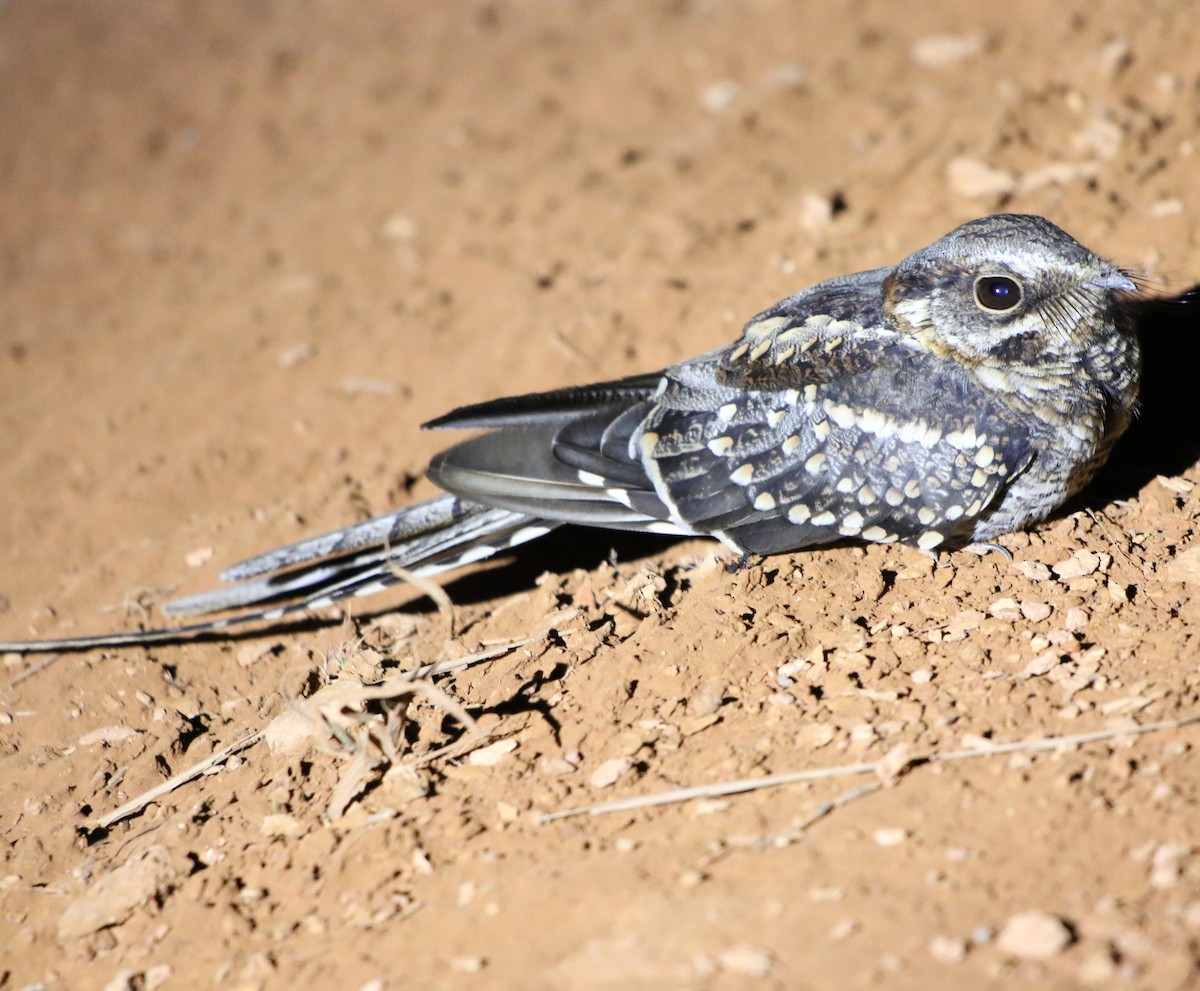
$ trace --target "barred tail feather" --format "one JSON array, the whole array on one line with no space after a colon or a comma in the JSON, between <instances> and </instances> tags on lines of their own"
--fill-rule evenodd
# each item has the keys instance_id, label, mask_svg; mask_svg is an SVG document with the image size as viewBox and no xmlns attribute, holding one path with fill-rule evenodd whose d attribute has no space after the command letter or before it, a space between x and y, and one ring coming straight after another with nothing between
<instances>
[{"instance_id":1,"label":"barred tail feather","mask_svg":"<svg viewBox=\"0 0 1200 991\"><path fill-rule=\"evenodd\" d=\"M232 566L221 576L238 584L174 600L163 607L170 616L204 615L234 609L246 610L231 616L176 627L49 640L0 642L0 652L49 652L178 641L252 623L275 620L298 612L323 607L344 598L370 594L402 581L397 568L427 577L472 563L541 536L560 524L521 513L487 507L449 495L272 551Z\"/></svg>"}]
</instances>

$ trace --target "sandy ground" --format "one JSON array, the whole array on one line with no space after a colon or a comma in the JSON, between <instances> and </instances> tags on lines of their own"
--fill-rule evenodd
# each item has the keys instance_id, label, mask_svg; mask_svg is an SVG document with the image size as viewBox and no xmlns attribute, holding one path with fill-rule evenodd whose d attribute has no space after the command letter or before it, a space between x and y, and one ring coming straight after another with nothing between
<instances>
[{"instance_id":1,"label":"sandy ground","mask_svg":"<svg viewBox=\"0 0 1200 991\"><path fill-rule=\"evenodd\" d=\"M1088 503L1006 543L1016 559L849 548L775 558L730 575L715 544L572 534L450 584L455 624L409 590L354 604L354 622L312 622L223 642L33 658L5 656L0 681L0 988L1186 988L1200 975L1200 731L1194 725L1131 736L1132 728L1200 713L1200 563L1191 551L1200 514L1191 329L1181 320L1154 326L1144 420ZM1191 3L1010 0L1006 3L576 2L112 2L8 3L0 9L0 631L6 637L102 631L161 621L155 603L212 585L222 563L430 494L420 470L443 440L417 424L464 401L653 369L732 339L747 316L818 278L893 262L968 218L1002 208L1046 214L1094 248L1177 292L1200 277L1196 137L1200 108L1200 17ZM541 814L685 786L884 761L877 771L720 799L542 823ZM528 644L436 682L440 693L365 703L357 716L312 696L525 637ZM274 721L305 697L314 746L273 750L261 741L105 830L99 817ZM904 758L1108 729L1117 738L903 769ZM460 704L490 737L474 755L426 756L462 738Z\"/></svg>"}]
</instances>

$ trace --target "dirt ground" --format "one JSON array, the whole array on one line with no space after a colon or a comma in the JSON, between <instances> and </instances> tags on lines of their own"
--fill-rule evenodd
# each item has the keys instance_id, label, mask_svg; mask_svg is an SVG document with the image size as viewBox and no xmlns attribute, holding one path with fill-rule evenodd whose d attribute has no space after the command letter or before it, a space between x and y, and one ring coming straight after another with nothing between
<instances>
[{"instance_id":1,"label":"dirt ground","mask_svg":"<svg viewBox=\"0 0 1200 991\"><path fill-rule=\"evenodd\" d=\"M0 988L139 988L1186 988L1200 978L1200 726L1131 730L1200 714L1199 482L1189 319L1148 323L1146 415L1086 504L1005 543L1015 558L854 547L774 558L731 574L717 544L566 533L449 583L454 622L411 589L353 603L353 619L304 622L221 641L43 657L6 655L0 668ZM584 0L142 3L101 0L0 6L0 637L67 635L162 623L157 602L212 586L223 563L432 494L420 471L446 437L419 432L419 423L464 402L653 369L733 339L748 316L816 279L893 262L969 218L1003 208L1044 214L1166 292L1200 280L1200 17L1191 1L954 3ZM865 763L870 771L732 796L544 822L541 815L674 788ZM274 732L104 830L100 817L257 731ZM400 724L398 671L527 640L420 689ZM909 766L906 759L1107 730L1100 740ZM319 702L384 676L390 698L351 711ZM461 705L488 737L463 737Z\"/></svg>"}]
</instances>

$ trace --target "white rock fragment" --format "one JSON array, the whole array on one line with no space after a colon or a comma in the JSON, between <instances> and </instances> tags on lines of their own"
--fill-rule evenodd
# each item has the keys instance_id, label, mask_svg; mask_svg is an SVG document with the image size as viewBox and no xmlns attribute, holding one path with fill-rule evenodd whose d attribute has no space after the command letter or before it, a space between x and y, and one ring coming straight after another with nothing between
<instances>
[{"instance_id":1,"label":"white rock fragment","mask_svg":"<svg viewBox=\"0 0 1200 991\"><path fill-rule=\"evenodd\" d=\"M912 745L902 742L893 746L876 764L875 772L877 777L886 784L894 784L897 779L909 769L913 761Z\"/></svg>"},{"instance_id":2,"label":"white rock fragment","mask_svg":"<svg viewBox=\"0 0 1200 991\"><path fill-rule=\"evenodd\" d=\"M995 618L1008 622L1013 622L1021 617L1021 609L1016 600L1010 597L1003 597L993 601L988 607L988 613Z\"/></svg>"},{"instance_id":3,"label":"white rock fragment","mask_svg":"<svg viewBox=\"0 0 1200 991\"><path fill-rule=\"evenodd\" d=\"M746 943L732 946L718 954L717 962L721 969L728 972L758 977L762 977L769 973L773 965L773 957L770 951L765 948L755 945Z\"/></svg>"},{"instance_id":4,"label":"white rock fragment","mask_svg":"<svg viewBox=\"0 0 1200 991\"><path fill-rule=\"evenodd\" d=\"M1078 550L1069 557L1052 565L1051 568L1055 575L1061 580L1087 576L1092 574L1101 569L1103 562L1100 554L1087 550Z\"/></svg>"},{"instance_id":5,"label":"white rock fragment","mask_svg":"<svg viewBox=\"0 0 1200 991\"><path fill-rule=\"evenodd\" d=\"M1027 172L1019 181L1020 190L1024 193L1033 192L1048 186L1063 186L1074 182L1090 180L1100 176L1101 167L1093 161L1069 162L1052 162Z\"/></svg>"},{"instance_id":6,"label":"white rock fragment","mask_svg":"<svg viewBox=\"0 0 1200 991\"><path fill-rule=\"evenodd\" d=\"M1113 121L1100 117L1092 119L1071 138L1073 147L1082 154L1091 155L1104 160L1110 160L1116 157L1120 150L1124 135L1120 126Z\"/></svg>"},{"instance_id":7,"label":"white rock fragment","mask_svg":"<svg viewBox=\"0 0 1200 991\"><path fill-rule=\"evenodd\" d=\"M1155 477L1157 483L1168 490L1182 496L1186 495L1192 491L1195 484L1182 477L1171 477L1159 475Z\"/></svg>"},{"instance_id":8,"label":"white rock fragment","mask_svg":"<svg viewBox=\"0 0 1200 991\"><path fill-rule=\"evenodd\" d=\"M473 766L484 767L494 766L503 760L517 748L518 744L517 740L509 738L497 741L489 745L473 751L467 756L467 763Z\"/></svg>"},{"instance_id":9,"label":"white rock fragment","mask_svg":"<svg viewBox=\"0 0 1200 991\"><path fill-rule=\"evenodd\" d=\"M312 345L306 341L285 346L277 355L277 364L284 369L289 369L295 367L312 357L315 351Z\"/></svg>"},{"instance_id":10,"label":"white rock fragment","mask_svg":"<svg viewBox=\"0 0 1200 991\"><path fill-rule=\"evenodd\" d=\"M1200 583L1200 543L1179 553L1164 568L1164 576L1168 581L1188 583Z\"/></svg>"},{"instance_id":11,"label":"white rock fragment","mask_svg":"<svg viewBox=\"0 0 1200 991\"><path fill-rule=\"evenodd\" d=\"M701 107L709 113L718 114L727 110L741 97L742 89L739 84L731 80L720 80L707 85L700 91L699 100Z\"/></svg>"},{"instance_id":12,"label":"white rock fragment","mask_svg":"<svg viewBox=\"0 0 1200 991\"><path fill-rule=\"evenodd\" d=\"M815 235L824 232L832 223L835 211L832 199L814 192L807 192L801 196L796 215L796 222L801 230L811 235Z\"/></svg>"},{"instance_id":13,"label":"white rock fragment","mask_svg":"<svg viewBox=\"0 0 1200 991\"><path fill-rule=\"evenodd\" d=\"M1048 604L1042 602L1027 600L1020 601L1020 610L1023 617L1030 622L1040 622L1049 618L1053 611L1053 607Z\"/></svg>"},{"instance_id":14,"label":"white rock fragment","mask_svg":"<svg viewBox=\"0 0 1200 991\"><path fill-rule=\"evenodd\" d=\"M197 568L201 567L207 563L213 558L215 553L214 548L210 546L206 546L192 550L185 557L185 563L190 568Z\"/></svg>"},{"instance_id":15,"label":"white rock fragment","mask_svg":"<svg viewBox=\"0 0 1200 991\"><path fill-rule=\"evenodd\" d=\"M861 924L858 920L851 918L847 918L839 921L832 927L829 933L829 938L833 940L844 940L856 934L861 928Z\"/></svg>"},{"instance_id":16,"label":"white rock fragment","mask_svg":"<svg viewBox=\"0 0 1200 991\"><path fill-rule=\"evenodd\" d=\"M1185 844L1162 844L1155 848L1151 861L1150 887L1161 890L1174 886L1180 879L1183 873L1181 861L1192 852L1192 846Z\"/></svg>"},{"instance_id":17,"label":"white rock fragment","mask_svg":"<svg viewBox=\"0 0 1200 991\"><path fill-rule=\"evenodd\" d=\"M1029 661L1019 674L1017 678L1024 679L1043 676L1058 666L1062 662L1063 654L1056 648L1048 648Z\"/></svg>"},{"instance_id":18,"label":"white rock fragment","mask_svg":"<svg viewBox=\"0 0 1200 991\"><path fill-rule=\"evenodd\" d=\"M935 70L966 62L978 56L984 50L985 40L983 34L972 33L968 34L943 34L931 35L914 40L910 48L910 56L917 65L923 68Z\"/></svg>"},{"instance_id":19,"label":"white rock fragment","mask_svg":"<svg viewBox=\"0 0 1200 991\"><path fill-rule=\"evenodd\" d=\"M555 777L573 773L576 769L575 765L560 756L552 755L545 755L538 760L537 767L539 773L548 777Z\"/></svg>"},{"instance_id":20,"label":"white rock fragment","mask_svg":"<svg viewBox=\"0 0 1200 991\"><path fill-rule=\"evenodd\" d=\"M823 748L833 742L837 734L833 726L823 723L808 723L796 734L796 744L802 748L817 749Z\"/></svg>"},{"instance_id":21,"label":"white rock fragment","mask_svg":"<svg viewBox=\"0 0 1200 991\"><path fill-rule=\"evenodd\" d=\"M1116 975L1118 969L1111 950L1101 950L1089 954L1081 963L1077 972L1077 979L1079 984L1085 987L1092 987L1110 982Z\"/></svg>"},{"instance_id":22,"label":"white rock fragment","mask_svg":"<svg viewBox=\"0 0 1200 991\"><path fill-rule=\"evenodd\" d=\"M1002 952L1019 959L1040 961L1047 960L1061 952L1075 939L1071 929L1060 917L1035 909L1015 914L1008 919L999 933L997 945Z\"/></svg>"},{"instance_id":23,"label":"white rock fragment","mask_svg":"<svg viewBox=\"0 0 1200 991\"><path fill-rule=\"evenodd\" d=\"M486 958L481 956L456 956L450 962L450 968L461 973L477 973L483 970L486 965Z\"/></svg>"},{"instance_id":24,"label":"white rock fragment","mask_svg":"<svg viewBox=\"0 0 1200 991\"><path fill-rule=\"evenodd\" d=\"M307 832L307 826L294 815L283 813L265 815L260 823L260 831L264 836L297 837Z\"/></svg>"},{"instance_id":25,"label":"white rock fragment","mask_svg":"<svg viewBox=\"0 0 1200 991\"><path fill-rule=\"evenodd\" d=\"M873 838L876 844L881 847L892 847L897 846L903 843L909 838L910 834L908 830L900 827L877 829L873 834Z\"/></svg>"},{"instance_id":26,"label":"white rock fragment","mask_svg":"<svg viewBox=\"0 0 1200 991\"><path fill-rule=\"evenodd\" d=\"M597 767L589 777L589 782L592 787L597 788L609 787L617 782L632 766L632 762L628 758L618 757L607 760Z\"/></svg>"},{"instance_id":27,"label":"white rock fragment","mask_svg":"<svg viewBox=\"0 0 1200 991\"><path fill-rule=\"evenodd\" d=\"M1034 561L1013 561L1010 566L1015 570L1031 581L1039 582L1049 580L1051 576L1050 569L1044 564Z\"/></svg>"},{"instance_id":28,"label":"white rock fragment","mask_svg":"<svg viewBox=\"0 0 1200 991\"><path fill-rule=\"evenodd\" d=\"M1067 611L1064 617L1064 626L1068 631L1075 632L1081 630L1086 627L1090 619L1088 612L1084 609L1080 607L1073 607Z\"/></svg>"},{"instance_id":29,"label":"white rock fragment","mask_svg":"<svg viewBox=\"0 0 1200 991\"><path fill-rule=\"evenodd\" d=\"M1000 196L1015 192L1018 186L1018 178L1014 173L991 165L981 160L967 157L957 157L950 161L946 170L946 178L952 192L960 196L971 198Z\"/></svg>"},{"instance_id":30,"label":"white rock fragment","mask_svg":"<svg viewBox=\"0 0 1200 991\"><path fill-rule=\"evenodd\" d=\"M144 991L155 991L159 988L164 987L173 975L173 967L169 964L163 963L151 967L146 970L143 977L143 982Z\"/></svg>"},{"instance_id":31,"label":"white rock fragment","mask_svg":"<svg viewBox=\"0 0 1200 991\"><path fill-rule=\"evenodd\" d=\"M114 746L142 736L142 731L128 726L111 726L99 728L81 736L78 742L80 746L89 746L100 744L107 746Z\"/></svg>"},{"instance_id":32,"label":"white rock fragment","mask_svg":"<svg viewBox=\"0 0 1200 991\"><path fill-rule=\"evenodd\" d=\"M1148 213L1153 218L1160 219L1182 215L1185 211L1185 206L1182 200L1175 198L1165 198L1156 201L1149 206Z\"/></svg>"},{"instance_id":33,"label":"white rock fragment","mask_svg":"<svg viewBox=\"0 0 1200 991\"><path fill-rule=\"evenodd\" d=\"M929 953L937 960L944 963L955 963L960 962L966 957L967 945L965 940L959 938L942 935L937 935L929 942Z\"/></svg>"},{"instance_id":34,"label":"white rock fragment","mask_svg":"<svg viewBox=\"0 0 1200 991\"><path fill-rule=\"evenodd\" d=\"M414 240L419 232L419 224L414 218L402 213L393 213L383 223L380 230L381 235L388 240L396 242L408 242Z\"/></svg>"}]
</instances>

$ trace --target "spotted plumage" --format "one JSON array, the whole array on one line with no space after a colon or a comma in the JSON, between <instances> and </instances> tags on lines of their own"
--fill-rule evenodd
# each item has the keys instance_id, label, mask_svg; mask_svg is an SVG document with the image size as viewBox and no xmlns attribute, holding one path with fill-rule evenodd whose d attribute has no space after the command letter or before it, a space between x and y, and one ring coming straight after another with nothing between
<instances>
[{"instance_id":1,"label":"spotted plumage","mask_svg":"<svg viewBox=\"0 0 1200 991\"><path fill-rule=\"evenodd\" d=\"M772 554L840 541L903 542L928 552L986 540L1041 520L1088 482L1128 424L1137 400L1140 349L1120 297L1136 289L1130 279L1042 217L998 214L966 224L896 265L829 280L802 291L750 319L739 341L654 374L464 407L426 426L482 430L434 458L428 476L449 494L359 525L268 553L229 569L222 577L238 584L169 604L174 615L245 609L234 616L171 629L56 641L0 644L6 650L79 648L180 638L371 592L400 580L396 567L430 575L487 557L569 523L656 533L714 536L739 553Z\"/></svg>"}]
</instances>

